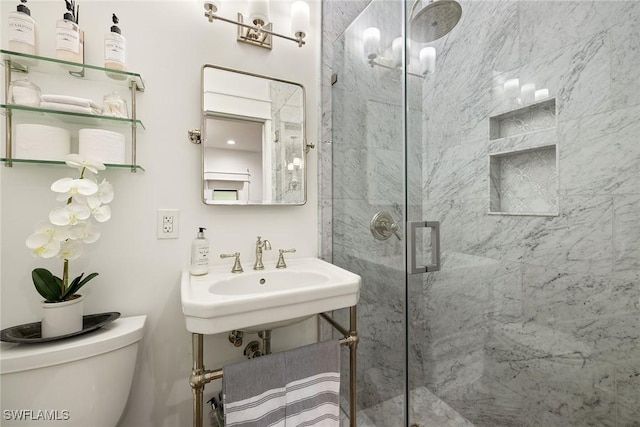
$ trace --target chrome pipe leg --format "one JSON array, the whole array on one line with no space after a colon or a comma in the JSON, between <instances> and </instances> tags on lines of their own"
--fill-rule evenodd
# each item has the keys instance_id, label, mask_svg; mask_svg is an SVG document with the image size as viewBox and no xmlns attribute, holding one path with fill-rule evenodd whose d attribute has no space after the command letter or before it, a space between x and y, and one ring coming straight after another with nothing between
<instances>
[{"instance_id":1,"label":"chrome pipe leg","mask_svg":"<svg viewBox=\"0 0 640 427\"><path fill-rule=\"evenodd\" d=\"M350 368L349 366L350 386L349 396L350 404L350 427L356 427L356 370L357 354L356 352L357 348L357 310L355 305L350 308L350 327L349 336L356 338L355 340L351 342L349 346L350 354Z\"/></svg>"},{"instance_id":2,"label":"chrome pipe leg","mask_svg":"<svg viewBox=\"0 0 640 427\"><path fill-rule=\"evenodd\" d=\"M262 340L262 344L263 354L266 355L271 354L271 330L267 330L259 332L259 336Z\"/></svg>"},{"instance_id":3,"label":"chrome pipe leg","mask_svg":"<svg viewBox=\"0 0 640 427\"><path fill-rule=\"evenodd\" d=\"M203 395L204 385L200 381L194 382L192 381L190 384L192 388L193 396L193 427L203 427L203 420L202 416L203 412ZM204 374L203 357L203 335L194 333L192 335L192 356L193 360L192 377L198 376Z\"/></svg>"}]
</instances>

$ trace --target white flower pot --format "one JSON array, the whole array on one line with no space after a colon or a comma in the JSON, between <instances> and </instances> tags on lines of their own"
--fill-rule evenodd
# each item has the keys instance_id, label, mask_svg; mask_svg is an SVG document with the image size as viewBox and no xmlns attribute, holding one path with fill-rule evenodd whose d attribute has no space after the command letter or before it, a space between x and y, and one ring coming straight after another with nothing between
<instances>
[{"instance_id":1,"label":"white flower pot","mask_svg":"<svg viewBox=\"0 0 640 427\"><path fill-rule=\"evenodd\" d=\"M83 303L84 297L80 295L79 297L72 300L55 303L42 302L43 312L43 316L41 324L41 338L48 338L65 335L81 331L83 327Z\"/></svg>"}]
</instances>

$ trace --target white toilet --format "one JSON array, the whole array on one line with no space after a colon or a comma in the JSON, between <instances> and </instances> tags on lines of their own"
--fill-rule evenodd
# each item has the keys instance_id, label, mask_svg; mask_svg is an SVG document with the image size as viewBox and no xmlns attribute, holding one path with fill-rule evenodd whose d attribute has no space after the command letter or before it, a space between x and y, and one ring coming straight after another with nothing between
<instances>
[{"instance_id":1,"label":"white toilet","mask_svg":"<svg viewBox=\"0 0 640 427\"><path fill-rule=\"evenodd\" d=\"M66 426L89 427L94 426L115 427L124 410L132 384L140 339L143 338L146 315L118 319L94 332L68 339L40 344L18 344L2 343L0 347L0 425L5 426Z\"/></svg>"}]
</instances>

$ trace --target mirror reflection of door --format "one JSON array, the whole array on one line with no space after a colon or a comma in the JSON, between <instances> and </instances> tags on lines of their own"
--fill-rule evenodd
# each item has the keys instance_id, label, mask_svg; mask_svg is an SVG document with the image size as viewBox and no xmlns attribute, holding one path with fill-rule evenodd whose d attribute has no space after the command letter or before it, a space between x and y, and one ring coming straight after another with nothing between
<instances>
[{"instance_id":1,"label":"mirror reflection of door","mask_svg":"<svg viewBox=\"0 0 640 427\"><path fill-rule=\"evenodd\" d=\"M204 142L204 181L205 199L216 201L239 201L248 202L252 200L263 200L263 145L265 124L261 121L239 120L231 118L224 118L207 116L206 136Z\"/></svg>"},{"instance_id":2,"label":"mirror reflection of door","mask_svg":"<svg viewBox=\"0 0 640 427\"><path fill-rule=\"evenodd\" d=\"M304 88L298 84L208 65L203 67L203 200L208 204L304 204L306 200L306 164L304 110Z\"/></svg>"}]
</instances>

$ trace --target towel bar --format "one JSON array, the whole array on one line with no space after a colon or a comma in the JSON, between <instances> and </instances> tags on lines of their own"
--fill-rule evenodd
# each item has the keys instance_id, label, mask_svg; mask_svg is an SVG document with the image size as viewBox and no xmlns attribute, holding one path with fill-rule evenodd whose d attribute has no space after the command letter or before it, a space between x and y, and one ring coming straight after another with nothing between
<instances>
[{"instance_id":1,"label":"towel bar","mask_svg":"<svg viewBox=\"0 0 640 427\"><path fill-rule=\"evenodd\" d=\"M203 427L203 416L202 414L204 385L212 381L223 377L223 369L209 370L204 370L203 355L203 334L192 333L192 348L193 364L192 373L189 379L189 383L192 389L193 397L193 427ZM357 315L356 306L350 307L350 326L348 330L334 320L326 312L319 315L333 327L345 336L339 340L340 344L348 346L350 351L349 392L349 407L350 427L356 427L356 352L358 340L357 329Z\"/></svg>"}]
</instances>

